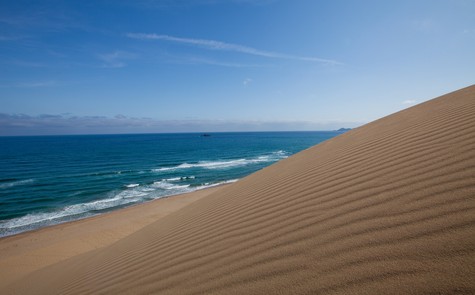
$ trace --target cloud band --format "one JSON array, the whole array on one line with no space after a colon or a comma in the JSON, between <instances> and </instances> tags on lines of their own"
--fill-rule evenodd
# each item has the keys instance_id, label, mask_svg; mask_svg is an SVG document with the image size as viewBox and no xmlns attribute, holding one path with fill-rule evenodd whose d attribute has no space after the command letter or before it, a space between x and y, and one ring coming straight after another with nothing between
<instances>
[{"instance_id":1,"label":"cloud band","mask_svg":"<svg viewBox=\"0 0 475 295\"><path fill-rule=\"evenodd\" d=\"M142 40L158 40L171 42L189 45L207 49L210 50L215 50L235 52L251 55L269 58L288 59L304 61L324 63L327 64L342 64L334 60L326 59L315 57L309 57L292 55L268 51L265 51L242 45L229 43L220 41L203 39L183 38L166 35L139 33L129 33L125 35L130 38Z\"/></svg>"}]
</instances>

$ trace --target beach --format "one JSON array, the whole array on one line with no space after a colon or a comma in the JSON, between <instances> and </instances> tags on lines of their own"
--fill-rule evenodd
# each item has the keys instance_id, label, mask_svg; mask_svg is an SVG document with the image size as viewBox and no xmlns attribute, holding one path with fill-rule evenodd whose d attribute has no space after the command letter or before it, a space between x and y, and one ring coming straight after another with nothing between
<instances>
[{"instance_id":1,"label":"beach","mask_svg":"<svg viewBox=\"0 0 475 295\"><path fill-rule=\"evenodd\" d=\"M0 293L5 294L475 294L475 86L470 86L382 118L328 140L264 168L234 183L143 204L87 219L59 225L0 239Z\"/></svg>"},{"instance_id":2,"label":"beach","mask_svg":"<svg viewBox=\"0 0 475 295\"><path fill-rule=\"evenodd\" d=\"M93 217L48 227L0 239L0 291L10 283L32 272L58 262L86 252L105 247L150 224L169 214L226 186L222 185L216 187L199 190L194 192L156 200Z\"/></svg>"}]
</instances>

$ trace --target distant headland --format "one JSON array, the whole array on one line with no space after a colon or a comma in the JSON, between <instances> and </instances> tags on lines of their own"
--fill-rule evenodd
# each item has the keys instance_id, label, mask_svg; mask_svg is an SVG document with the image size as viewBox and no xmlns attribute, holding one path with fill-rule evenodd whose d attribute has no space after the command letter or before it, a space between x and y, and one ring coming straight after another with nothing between
<instances>
[{"instance_id":1,"label":"distant headland","mask_svg":"<svg viewBox=\"0 0 475 295\"><path fill-rule=\"evenodd\" d=\"M335 131L342 132L346 132L352 130L352 128L341 128Z\"/></svg>"}]
</instances>

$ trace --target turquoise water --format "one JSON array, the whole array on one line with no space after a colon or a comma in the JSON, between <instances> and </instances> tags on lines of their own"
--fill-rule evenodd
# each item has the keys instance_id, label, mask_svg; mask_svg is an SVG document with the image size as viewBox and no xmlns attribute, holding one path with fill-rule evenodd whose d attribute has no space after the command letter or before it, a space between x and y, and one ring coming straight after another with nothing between
<instances>
[{"instance_id":1,"label":"turquoise water","mask_svg":"<svg viewBox=\"0 0 475 295\"><path fill-rule=\"evenodd\" d=\"M341 132L265 132L260 133L213 133L208 136L197 134L98 135L80 136L4 137L0 137L0 236L5 236L64 222L91 216L138 203L236 181L241 178L304 149L335 136Z\"/></svg>"}]
</instances>

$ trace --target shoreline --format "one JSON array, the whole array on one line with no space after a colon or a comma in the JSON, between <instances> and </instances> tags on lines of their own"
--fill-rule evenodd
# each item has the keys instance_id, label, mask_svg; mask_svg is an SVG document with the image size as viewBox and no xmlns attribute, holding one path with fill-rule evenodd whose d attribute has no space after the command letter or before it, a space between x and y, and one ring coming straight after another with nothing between
<instances>
[{"instance_id":1,"label":"shoreline","mask_svg":"<svg viewBox=\"0 0 475 295\"><path fill-rule=\"evenodd\" d=\"M0 291L14 281L34 271L47 266L90 251L105 247L184 207L231 184L224 184L183 194L174 195L134 205L97 215L28 231L0 238Z\"/></svg>"},{"instance_id":2,"label":"shoreline","mask_svg":"<svg viewBox=\"0 0 475 295\"><path fill-rule=\"evenodd\" d=\"M81 217L80 218L47 225L37 228L35 228L3 236L0 236L0 243L4 239L24 234L29 233L40 231L44 229L60 225L62 225L88 219L93 219L97 217L109 214L115 212L123 210L137 206L139 206L160 200L178 196L191 194L202 190L206 190L214 188L228 185L239 181L239 179L235 179L237 180L226 181L216 184L197 189L193 191L174 194L163 196L156 199L149 200L141 202L133 203L124 205L121 207L110 208L111 210L93 215L89 216Z\"/></svg>"}]
</instances>

